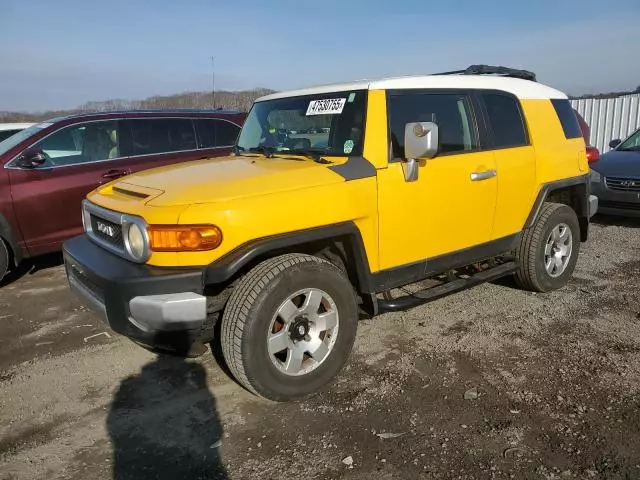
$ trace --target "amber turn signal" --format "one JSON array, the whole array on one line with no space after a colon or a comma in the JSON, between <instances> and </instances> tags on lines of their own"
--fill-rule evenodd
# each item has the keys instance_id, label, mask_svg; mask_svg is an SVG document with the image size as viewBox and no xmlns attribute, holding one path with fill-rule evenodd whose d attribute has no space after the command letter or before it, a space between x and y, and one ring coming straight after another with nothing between
<instances>
[{"instance_id":1,"label":"amber turn signal","mask_svg":"<svg viewBox=\"0 0 640 480\"><path fill-rule=\"evenodd\" d=\"M222 232L218 227L211 225L152 225L148 227L148 232L151 250L157 252L203 251L216 249L221 243L222 239Z\"/></svg>"}]
</instances>

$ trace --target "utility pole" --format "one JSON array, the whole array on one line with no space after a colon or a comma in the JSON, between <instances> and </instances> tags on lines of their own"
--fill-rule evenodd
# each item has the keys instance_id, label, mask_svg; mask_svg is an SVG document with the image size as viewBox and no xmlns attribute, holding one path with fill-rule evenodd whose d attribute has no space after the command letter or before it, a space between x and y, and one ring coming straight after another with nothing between
<instances>
[{"instance_id":1,"label":"utility pole","mask_svg":"<svg viewBox=\"0 0 640 480\"><path fill-rule=\"evenodd\" d=\"M212 55L211 59L212 69L212 107L215 111L216 106L215 99L215 67L214 58Z\"/></svg>"}]
</instances>

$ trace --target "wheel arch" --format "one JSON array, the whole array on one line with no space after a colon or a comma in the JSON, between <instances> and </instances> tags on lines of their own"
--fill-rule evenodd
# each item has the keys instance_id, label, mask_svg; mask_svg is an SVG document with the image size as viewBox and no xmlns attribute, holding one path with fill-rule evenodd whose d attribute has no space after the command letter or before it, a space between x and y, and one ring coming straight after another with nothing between
<instances>
[{"instance_id":1,"label":"wheel arch","mask_svg":"<svg viewBox=\"0 0 640 480\"><path fill-rule=\"evenodd\" d=\"M0 213L0 241L5 244L8 250L10 258L9 259L9 264L15 266L26 256L21 248L18 244L13 229L6 218Z\"/></svg>"},{"instance_id":2,"label":"wheel arch","mask_svg":"<svg viewBox=\"0 0 640 480\"><path fill-rule=\"evenodd\" d=\"M525 223L525 228L531 228L539 217L544 203L551 202L564 204L572 208L577 215L580 227L580 239L583 243L588 240L589 217L589 197L590 191L589 176L585 175L547 183L543 185L538 193L533 207Z\"/></svg>"},{"instance_id":3,"label":"wheel arch","mask_svg":"<svg viewBox=\"0 0 640 480\"><path fill-rule=\"evenodd\" d=\"M359 292L368 292L372 291L370 271L366 252L360 231L354 223L346 222L334 225L309 229L256 239L238 247L206 267L203 280L206 286L227 285L256 265L267 258L288 253L298 253L322 256L333 263L342 263L346 270L350 280Z\"/></svg>"}]
</instances>

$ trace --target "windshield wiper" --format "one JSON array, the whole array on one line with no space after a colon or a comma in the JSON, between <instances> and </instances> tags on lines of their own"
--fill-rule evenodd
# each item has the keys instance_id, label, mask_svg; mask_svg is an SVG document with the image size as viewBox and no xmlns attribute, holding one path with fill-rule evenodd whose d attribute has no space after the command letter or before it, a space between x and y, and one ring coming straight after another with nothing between
<instances>
[{"instance_id":1,"label":"windshield wiper","mask_svg":"<svg viewBox=\"0 0 640 480\"><path fill-rule=\"evenodd\" d=\"M270 147L260 146L248 148L237 146L234 149L236 153L243 153L245 154L250 153L254 153L262 155L268 158L272 158L276 148Z\"/></svg>"},{"instance_id":2,"label":"windshield wiper","mask_svg":"<svg viewBox=\"0 0 640 480\"><path fill-rule=\"evenodd\" d=\"M329 164L333 162L331 162L322 157L322 153L326 153L325 150L319 149L295 149L277 153L283 153L289 155L296 155L303 156L321 164Z\"/></svg>"},{"instance_id":3,"label":"windshield wiper","mask_svg":"<svg viewBox=\"0 0 640 480\"><path fill-rule=\"evenodd\" d=\"M270 147L260 146L247 148L236 146L234 151L237 153L241 153L245 155L250 154L256 154L263 155L267 158L274 158L272 157L284 158L292 156L302 156L321 164L328 164L333 163L321 157L321 155L326 151L321 149L305 149L283 150L279 150L274 147Z\"/></svg>"}]
</instances>

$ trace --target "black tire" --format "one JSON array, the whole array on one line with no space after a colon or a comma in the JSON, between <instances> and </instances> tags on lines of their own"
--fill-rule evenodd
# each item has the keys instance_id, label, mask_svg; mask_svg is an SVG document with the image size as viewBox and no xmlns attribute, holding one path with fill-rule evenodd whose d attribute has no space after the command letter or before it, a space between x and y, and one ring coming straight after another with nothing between
<instances>
[{"instance_id":1,"label":"black tire","mask_svg":"<svg viewBox=\"0 0 640 480\"><path fill-rule=\"evenodd\" d=\"M238 382L253 393L273 401L288 401L297 400L318 392L329 384L344 366L352 349L357 329L358 311L355 292L344 272L333 264L317 257L301 254L286 254L265 261L255 267L240 280L229 299L221 320L221 341L224 358L231 372ZM338 312L339 322L337 337L329 354L314 370L299 376L289 376L279 370L271 359L267 346L269 328L278 309L288 297L305 288L315 288L327 293L333 301Z\"/></svg>"},{"instance_id":2,"label":"black tire","mask_svg":"<svg viewBox=\"0 0 640 480\"><path fill-rule=\"evenodd\" d=\"M515 275L516 281L521 288L537 292L547 292L559 289L565 286L571 278L577 262L580 245L580 226L576 215L573 209L563 204L551 203L545 203L542 208L540 214L532 227L523 231L519 246L516 252L519 262L519 269ZM569 227L572 237L572 250L565 270L559 275L554 277L548 273L545 267L545 247L553 229L562 223Z\"/></svg>"},{"instance_id":3,"label":"black tire","mask_svg":"<svg viewBox=\"0 0 640 480\"><path fill-rule=\"evenodd\" d=\"M0 240L0 280L1 282L8 271L9 265L9 252L7 247L5 243L1 237Z\"/></svg>"}]
</instances>

